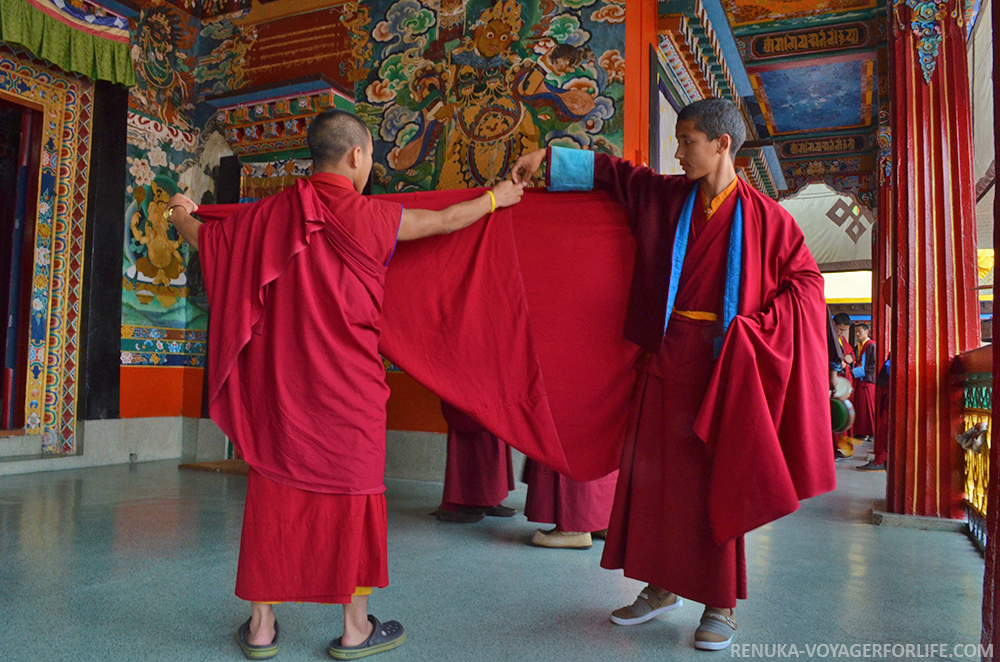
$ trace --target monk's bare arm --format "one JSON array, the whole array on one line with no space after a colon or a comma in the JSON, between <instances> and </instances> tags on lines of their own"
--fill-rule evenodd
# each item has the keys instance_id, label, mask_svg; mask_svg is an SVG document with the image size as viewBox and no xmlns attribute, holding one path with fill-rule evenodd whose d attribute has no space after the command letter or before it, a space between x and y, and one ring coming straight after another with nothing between
<instances>
[{"instance_id":1,"label":"monk's bare arm","mask_svg":"<svg viewBox=\"0 0 1000 662\"><path fill-rule=\"evenodd\" d=\"M184 240L194 249L198 250L198 230L203 223L191 215L198 207L190 198L180 193L172 195L168 203L169 219Z\"/></svg>"},{"instance_id":2,"label":"monk's bare arm","mask_svg":"<svg viewBox=\"0 0 1000 662\"><path fill-rule=\"evenodd\" d=\"M492 201L488 192L474 199L453 205L439 211L404 208L397 239L403 241L417 239L424 237L448 233L468 226L491 211ZM510 181L503 181L491 190L496 201L495 209L515 205L521 198L524 186Z\"/></svg>"}]
</instances>

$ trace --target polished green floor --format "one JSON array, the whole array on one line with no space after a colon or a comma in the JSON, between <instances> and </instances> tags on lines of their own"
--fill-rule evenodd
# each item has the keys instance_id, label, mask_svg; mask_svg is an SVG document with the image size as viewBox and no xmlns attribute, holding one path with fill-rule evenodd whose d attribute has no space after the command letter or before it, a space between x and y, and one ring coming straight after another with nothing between
<instances>
[{"instance_id":1,"label":"polished green floor","mask_svg":"<svg viewBox=\"0 0 1000 662\"><path fill-rule=\"evenodd\" d=\"M627 629L607 621L609 611L631 601L641 585L598 566L602 542L587 551L536 550L525 543L534 527L520 516L468 525L442 524L428 516L440 497L440 484L399 481L388 482L390 588L376 592L370 605L377 617L402 620L410 635L402 648L371 658L387 662L497 660L704 660L727 658L778 659L799 650L798 659L977 659L983 560L964 535L868 525L870 505L883 494L885 477L853 471L860 459L838 465L839 490L806 503L800 512L748 535L749 599L737 609L737 644L757 644L715 653L694 651L691 642L702 608L692 603L660 620ZM231 634L249 611L233 594L245 479L177 470L171 461L0 478L0 661L242 660ZM340 632L340 608L311 605L282 605L277 609L283 632L279 660L323 660L327 640ZM878 656L859 648L814 648L821 645L893 644L923 647ZM524 493L518 490L507 503L522 508Z\"/></svg>"}]
</instances>

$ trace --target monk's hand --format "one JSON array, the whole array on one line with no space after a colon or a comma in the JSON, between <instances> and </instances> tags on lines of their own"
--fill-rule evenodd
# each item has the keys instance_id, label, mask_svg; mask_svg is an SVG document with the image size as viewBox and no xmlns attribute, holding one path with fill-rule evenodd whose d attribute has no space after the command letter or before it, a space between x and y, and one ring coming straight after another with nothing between
<instances>
[{"instance_id":1,"label":"monk's hand","mask_svg":"<svg viewBox=\"0 0 1000 662\"><path fill-rule=\"evenodd\" d=\"M173 209L174 207L178 207L188 214L192 214L197 210L198 206L192 199L182 193L178 192L171 196L168 202L168 209Z\"/></svg>"},{"instance_id":2,"label":"monk's hand","mask_svg":"<svg viewBox=\"0 0 1000 662\"><path fill-rule=\"evenodd\" d=\"M514 184L527 183L539 169L546 155L546 149L542 148L521 156L516 160L511 170L511 178Z\"/></svg>"},{"instance_id":3,"label":"monk's hand","mask_svg":"<svg viewBox=\"0 0 1000 662\"><path fill-rule=\"evenodd\" d=\"M519 202L523 194L525 185L522 183L515 183L508 180L504 180L491 189L496 201L496 208L501 208L511 206Z\"/></svg>"}]
</instances>

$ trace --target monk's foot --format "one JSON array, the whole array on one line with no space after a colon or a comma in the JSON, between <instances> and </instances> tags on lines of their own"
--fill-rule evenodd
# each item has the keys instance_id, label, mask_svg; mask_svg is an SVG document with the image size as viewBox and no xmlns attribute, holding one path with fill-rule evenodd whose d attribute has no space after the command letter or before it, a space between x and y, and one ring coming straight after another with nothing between
<instances>
[{"instance_id":1,"label":"monk's foot","mask_svg":"<svg viewBox=\"0 0 1000 662\"><path fill-rule=\"evenodd\" d=\"M674 593L656 587L652 585L648 585L641 591L633 604L616 610L612 614L610 619L613 623L626 626L644 623L661 615L677 609L683 606L683 600Z\"/></svg>"},{"instance_id":2,"label":"monk's foot","mask_svg":"<svg viewBox=\"0 0 1000 662\"><path fill-rule=\"evenodd\" d=\"M254 641L260 641L269 635L267 629L260 627L251 637L251 618L241 625L236 634L236 641L245 657L252 660L263 660L275 657L278 653L279 628L276 620L274 620L270 631L270 639L262 643L254 643Z\"/></svg>"},{"instance_id":3,"label":"monk's foot","mask_svg":"<svg viewBox=\"0 0 1000 662\"><path fill-rule=\"evenodd\" d=\"M345 625L344 633L340 640L342 646L347 647L353 647L358 646L368 640L372 634L375 626L369 618L362 626L350 628Z\"/></svg>"},{"instance_id":4,"label":"monk's foot","mask_svg":"<svg viewBox=\"0 0 1000 662\"><path fill-rule=\"evenodd\" d=\"M263 614L255 613L250 620L247 633L247 643L254 646L268 646L274 642L277 628L277 622L273 611L268 611Z\"/></svg>"},{"instance_id":5,"label":"monk's foot","mask_svg":"<svg viewBox=\"0 0 1000 662\"><path fill-rule=\"evenodd\" d=\"M706 607L701 619L700 624L695 633L695 648L701 650L710 650L714 651L726 649L731 645L734 633L737 629L737 625L733 618L733 610L729 609L710 607Z\"/></svg>"},{"instance_id":6,"label":"monk's foot","mask_svg":"<svg viewBox=\"0 0 1000 662\"><path fill-rule=\"evenodd\" d=\"M606 540L608 532L608 528L606 528L595 531L592 532L592 537L599 539Z\"/></svg>"},{"instance_id":7,"label":"monk's foot","mask_svg":"<svg viewBox=\"0 0 1000 662\"><path fill-rule=\"evenodd\" d=\"M590 532L572 532L562 531L555 528L549 531L545 531L541 529L536 530L532 536L530 543L535 546L551 548L576 549L587 549L592 547L592 537Z\"/></svg>"}]
</instances>

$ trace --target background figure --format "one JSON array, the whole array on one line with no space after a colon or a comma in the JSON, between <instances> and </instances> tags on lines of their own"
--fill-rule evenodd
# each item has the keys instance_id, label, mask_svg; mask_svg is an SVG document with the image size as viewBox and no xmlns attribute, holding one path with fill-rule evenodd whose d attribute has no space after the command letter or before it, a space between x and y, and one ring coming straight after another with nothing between
<instances>
[{"instance_id":1,"label":"background figure","mask_svg":"<svg viewBox=\"0 0 1000 662\"><path fill-rule=\"evenodd\" d=\"M461 523L479 522L486 515L501 517L511 517L516 513L515 509L502 505L503 501L514 487L512 459L509 446L463 412L443 400L441 404L442 413L448 425L447 456L442 502L438 509L432 514L442 521Z\"/></svg>"},{"instance_id":2,"label":"background figure","mask_svg":"<svg viewBox=\"0 0 1000 662\"><path fill-rule=\"evenodd\" d=\"M531 544L543 547L581 549L591 548L593 537L604 538L610 519L618 473L617 470L601 478L584 482L576 481L528 458L525 464L522 479L528 486L525 509L525 515L529 521L556 525L554 529L548 531L537 529L531 539Z\"/></svg>"},{"instance_id":3,"label":"background figure","mask_svg":"<svg viewBox=\"0 0 1000 662\"><path fill-rule=\"evenodd\" d=\"M857 415L853 429L853 436L866 439L875 436L876 412L875 384L877 367L876 350L875 342L870 338L870 326L864 323L855 325L855 331L858 344L857 357L852 372L854 379L854 403Z\"/></svg>"},{"instance_id":4,"label":"background figure","mask_svg":"<svg viewBox=\"0 0 1000 662\"><path fill-rule=\"evenodd\" d=\"M855 352L849 340L850 329L852 321L849 315L845 313L839 313L832 318L838 333L838 338L844 357L837 375L846 379L854 386L854 380L851 371L855 362ZM848 429L841 433L833 433L833 442L835 450L835 458L840 459L852 457L854 452L853 429Z\"/></svg>"},{"instance_id":5,"label":"background figure","mask_svg":"<svg viewBox=\"0 0 1000 662\"><path fill-rule=\"evenodd\" d=\"M885 471L887 466L887 457L889 418L889 388L891 376L891 356L888 356L876 377L876 392L878 403L874 447L874 458L865 464L856 468L862 471Z\"/></svg>"}]
</instances>

